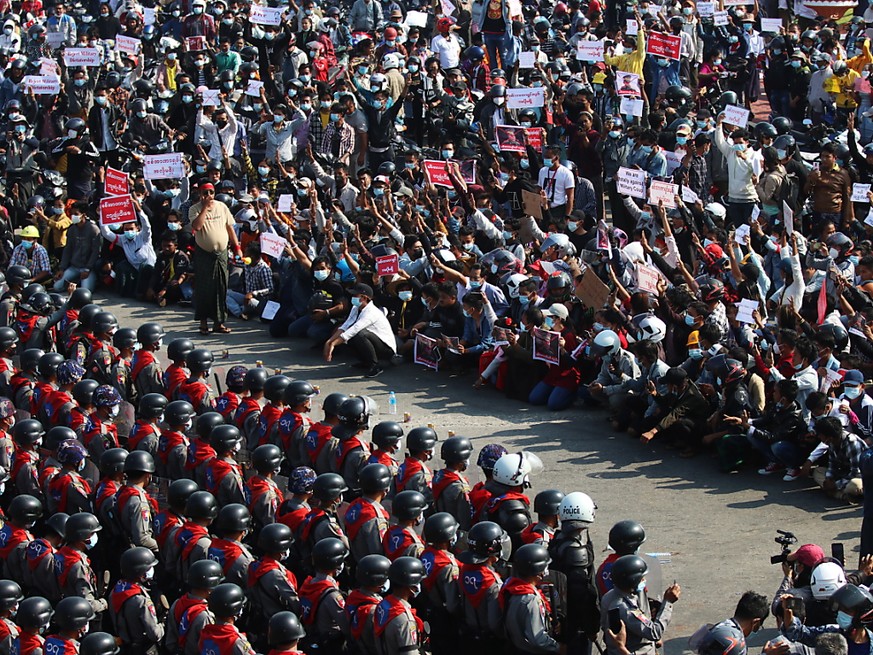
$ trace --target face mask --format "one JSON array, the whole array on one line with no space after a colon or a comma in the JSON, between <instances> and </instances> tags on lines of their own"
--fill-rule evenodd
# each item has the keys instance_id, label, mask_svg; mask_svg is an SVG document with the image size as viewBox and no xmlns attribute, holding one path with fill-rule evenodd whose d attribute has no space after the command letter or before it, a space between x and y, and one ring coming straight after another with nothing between
<instances>
[{"instance_id":1,"label":"face mask","mask_svg":"<svg viewBox=\"0 0 873 655\"><path fill-rule=\"evenodd\" d=\"M850 628L853 622L853 616L841 610L838 611L836 619L837 623L842 630L846 630Z\"/></svg>"},{"instance_id":2,"label":"face mask","mask_svg":"<svg viewBox=\"0 0 873 655\"><path fill-rule=\"evenodd\" d=\"M732 145L732 150L736 151L737 152L742 152L746 150L746 144L738 143Z\"/></svg>"},{"instance_id":3,"label":"face mask","mask_svg":"<svg viewBox=\"0 0 873 655\"><path fill-rule=\"evenodd\" d=\"M203 13L203 7L200 7L198 6L193 8L193 12L195 15L199 15Z\"/></svg>"},{"instance_id":4,"label":"face mask","mask_svg":"<svg viewBox=\"0 0 873 655\"><path fill-rule=\"evenodd\" d=\"M690 7L684 7L682 10L683 15L688 16L692 15L693 9Z\"/></svg>"},{"instance_id":5,"label":"face mask","mask_svg":"<svg viewBox=\"0 0 873 655\"><path fill-rule=\"evenodd\" d=\"M154 568L149 568L146 572L144 576L145 580L149 581L153 579L154 578L155 570Z\"/></svg>"},{"instance_id":6,"label":"face mask","mask_svg":"<svg viewBox=\"0 0 873 655\"><path fill-rule=\"evenodd\" d=\"M147 114L147 111L138 111L136 115L137 115L138 118L142 119L146 118Z\"/></svg>"},{"instance_id":7,"label":"face mask","mask_svg":"<svg viewBox=\"0 0 873 655\"><path fill-rule=\"evenodd\" d=\"M641 580L637 587L636 591L638 592L642 592L645 590L646 586L646 580L644 579L642 580Z\"/></svg>"},{"instance_id":8,"label":"face mask","mask_svg":"<svg viewBox=\"0 0 873 655\"><path fill-rule=\"evenodd\" d=\"M791 62L791 66L796 69L799 69L801 66L801 61L797 60L792 60Z\"/></svg>"},{"instance_id":9,"label":"face mask","mask_svg":"<svg viewBox=\"0 0 873 655\"><path fill-rule=\"evenodd\" d=\"M83 87L87 81L83 78L78 78L74 80L74 82L75 86L79 87Z\"/></svg>"},{"instance_id":10,"label":"face mask","mask_svg":"<svg viewBox=\"0 0 873 655\"><path fill-rule=\"evenodd\" d=\"M739 37L737 36L733 36L733 35L729 37L729 43L734 44L738 42L739 41Z\"/></svg>"},{"instance_id":11,"label":"face mask","mask_svg":"<svg viewBox=\"0 0 873 655\"><path fill-rule=\"evenodd\" d=\"M690 315L686 314L684 317L684 321L687 326L693 326L695 323L695 318Z\"/></svg>"},{"instance_id":12,"label":"face mask","mask_svg":"<svg viewBox=\"0 0 873 655\"><path fill-rule=\"evenodd\" d=\"M475 245L475 243L465 243L461 245L465 251L472 251Z\"/></svg>"},{"instance_id":13,"label":"face mask","mask_svg":"<svg viewBox=\"0 0 873 655\"><path fill-rule=\"evenodd\" d=\"M254 111L259 112L260 112L262 108L262 104L260 103L253 103L252 107Z\"/></svg>"},{"instance_id":14,"label":"face mask","mask_svg":"<svg viewBox=\"0 0 873 655\"><path fill-rule=\"evenodd\" d=\"M529 169L530 164L528 159L523 157L520 161L520 167L525 170Z\"/></svg>"},{"instance_id":15,"label":"face mask","mask_svg":"<svg viewBox=\"0 0 873 655\"><path fill-rule=\"evenodd\" d=\"M268 176L270 172L270 168L266 167L258 167L258 172L262 177L266 177Z\"/></svg>"},{"instance_id":16,"label":"face mask","mask_svg":"<svg viewBox=\"0 0 873 655\"><path fill-rule=\"evenodd\" d=\"M702 359L704 353L701 349L697 348L698 349L689 349L688 353L690 358L694 360L698 360Z\"/></svg>"},{"instance_id":17,"label":"face mask","mask_svg":"<svg viewBox=\"0 0 873 655\"><path fill-rule=\"evenodd\" d=\"M284 115L275 115L274 114L273 119L274 124L281 124L284 120Z\"/></svg>"},{"instance_id":18,"label":"face mask","mask_svg":"<svg viewBox=\"0 0 873 655\"><path fill-rule=\"evenodd\" d=\"M505 98L503 97L495 97L497 98L493 98L493 102L498 106L502 106L505 102Z\"/></svg>"},{"instance_id":19,"label":"face mask","mask_svg":"<svg viewBox=\"0 0 873 655\"><path fill-rule=\"evenodd\" d=\"M856 399L862 395L863 391L860 386L846 386L844 389L844 395L848 398L852 400Z\"/></svg>"},{"instance_id":20,"label":"face mask","mask_svg":"<svg viewBox=\"0 0 873 655\"><path fill-rule=\"evenodd\" d=\"M193 100L193 96L189 95L185 95L182 97L183 103L189 104L194 101Z\"/></svg>"},{"instance_id":21,"label":"face mask","mask_svg":"<svg viewBox=\"0 0 873 655\"><path fill-rule=\"evenodd\" d=\"M578 227L578 222L570 221L567 222L567 227L568 231L573 232L575 232Z\"/></svg>"},{"instance_id":22,"label":"face mask","mask_svg":"<svg viewBox=\"0 0 873 655\"><path fill-rule=\"evenodd\" d=\"M26 250L30 250L33 246L33 242L27 241L23 241L22 244Z\"/></svg>"},{"instance_id":23,"label":"face mask","mask_svg":"<svg viewBox=\"0 0 873 655\"><path fill-rule=\"evenodd\" d=\"M22 134L26 133L27 129L28 128L24 125L16 125L14 130L18 133Z\"/></svg>"},{"instance_id":24,"label":"face mask","mask_svg":"<svg viewBox=\"0 0 873 655\"><path fill-rule=\"evenodd\" d=\"M205 61L203 60L196 60L195 62L195 66L199 68L201 68L205 66Z\"/></svg>"},{"instance_id":25,"label":"face mask","mask_svg":"<svg viewBox=\"0 0 873 655\"><path fill-rule=\"evenodd\" d=\"M612 130L608 132L608 136L613 139L617 139L621 136L621 132L617 130ZM678 139L677 137L677 141L678 143Z\"/></svg>"},{"instance_id":26,"label":"face mask","mask_svg":"<svg viewBox=\"0 0 873 655\"><path fill-rule=\"evenodd\" d=\"M304 84L308 84L309 83L311 79L311 75L305 74L299 76L299 80Z\"/></svg>"},{"instance_id":27,"label":"face mask","mask_svg":"<svg viewBox=\"0 0 873 655\"><path fill-rule=\"evenodd\" d=\"M353 307L359 307L361 302L360 297L352 297L351 299L351 303Z\"/></svg>"},{"instance_id":28,"label":"face mask","mask_svg":"<svg viewBox=\"0 0 873 655\"><path fill-rule=\"evenodd\" d=\"M833 259L837 259L840 255L840 251L839 250L834 248L830 248L828 252L829 252L829 256Z\"/></svg>"},{"instance_id":29,"label":"face mask","mask_svg":"<svg viewBox=\"0 0 873 655\"><path fill-rule=\"evenodd\" d=\"M380 197L384 196L385 191L383 188L379 187L373 187L373 193L376 197Z\"/></svg>"},{"instance_id":30,"label":"face mask","mask_svg":"<svg viewBox=\"0 0 873 655\"><path fill-rule=\"evenodd\" d=\"M468 311L464 309L462 312L465 318L472 318L472 316Z\"/></svg>"},{"instance_id":31,"label":"face mask","mask_svg":"<svg viewBox=\"0 0 873 655\"><path fill-rule=\"evenodd\" d=\"M528 306L530 302L530 298L527 296L519 296L519 301L522 306Z\"/></svg>"},{"instance_id":32,"label":"face mask","mask_svg":"<svg viewBox=\"0 0 873 655\"><path fill-rule=\"evenodd\" d=\"M366 75L368 72L368 68L359 66L357 69L358 74L361 75Z\"/></svg>"},{"instance_id":33,"label":"face mask","mask_svg":"<svg viewBox=\"0 0 873 655\"><path fill-rule=\"evenodd\" d=\"M86 549L90 550L94 548L98 542L98 533L93 533L87 541L86 544Z\"/></svg>"},{"instance_id":34,"label":"face mask","mask_svg":"<svg viewBox=\"0 0 873 655\"><path fill-rule=\"evenodd\" d=\"M420 68L416 65L409 65L408 67L408 71L411 73L417 73L419 69Z\"/></svg>"},{"instance_id":35,"label":"face mask","mask_svg":"<svg viewBox=\"0 0 873 655\"><path fill-rule=\"evenodd\" d=\"M81 222L82 218L81 215L72 215L71 217L71 221L73 224L77 224Z\"/></svg>"},{"instance_id":36,"label":"face mask","mask_svg":"<svg viewBox=\"0 0 873 655\"><path fill-rule=\"evenodd\" d=\"M68 130L67 134L68 138L74 139L77 137L77 133L76 130Z\"/></svg>"},{"instance_id":37,"label":"face mask","mask_svg":"<svg viewBox=\"0 0 873 655\"><path fill-rule=\"evenodd\" d=\"M320 281L324 281L329 277L330 271L327 269L322 269L314 272L313 274L316 280Z\"/></svg>"},{"instance_id":38,"label":"face mask","mask_svg":"<svg viewBox=\"0 0 873 655\"><path fill-rule=\"evenodd\" d=\"M330 121L335 123L339 121L341 117L339 114L335 114L334 113L330 114Z\"/></svg>"},{"instance_id":39,"label":"face mask","mask_svg":"<svg viewBox=\"0 0 873 655\"><path fill-rule=\"evenodd\" d=\"M124 235L126 239L131 240L135 239L137 235L137 231L129 230L125 231Z\"/></svg>"},{"instance_id":40,"label":"face mask","mask_svg":"<svg viewBox=\"0 0 873 655\"><path fill-rule=\"evenodd\" d=\"M417 597L421 592L421 586L422 585L418 584L410 588L412 592L413 597Z\"/></svg>"},{"instance_id":41,"label":"face mask","mask_svg":"<svg viewBox=\"0 0 873 655\"><path fill-rule=\"evenodd\" d=\"M659 59L657 64L661 67L668 67L670 64L670 60L666 59Z\"/></svg>"},{"instance_id":42,"label":"face mask","mask_svg":"<svg viewBox=\"0 0 873 655\"><path fill-rule=\"evenodd\" d=\"M642 153L647 155L652 153L653 148L652 146L644 145L646 146L640 145L639 149Z\"/></svg>"},{"instance_id":43,"label":"face mask","mask_svg":"<svg viewBox=\"0 0 873 655\"><path fill-rule=\"evenodd\" d=\"M398 293L398 295L399 299L404 302L407 302L411 300L413 295L411 291L402 291Z\"/></svg>"},{"instance_id":44,"label":"face mask","mask_svg":"<svg viewBox=\"0 0 873 655\"><path fill-rule=\"evenodd\" d=\"M513 233L508 231L503 231L503 236L505 241L509 241L513 239Z\"/></svg>"},{"instance_id":45,"label":"face mask","mask_svg":"<svg viewBox=\"0 0 873 655\"><path fill-rule=\"evenodd\" d=\"M311 111L312 107L311 103L302 103L300 107L302 111L307 112Z\"/></svg>"},{"instance_id":46,"label":"face mask","mask_svg":"<svg viewBox=\"0 0 873 655\"><path fill-rule=\"evenodd\" d=\"M421 301L422 303L426 309L430 309L429 304L428 306L427 300L423 297L422 296Z\"/></svg>"},{"instance_id":47,"label":"face mask","mask_svg":"<svg viewBox=\"0 0 873 655\"><path fill-rule=\"evenodd\" d=\"M441 154L444 159L449 159L453 157L453 150L443 150L442 149Z\"/></svg>"},{"instance_id":48,"label":"face mask","mask_svg":"<svg viewBox=\"0 0 873 655\"><path fill-rule=\"evenodd\" d=\"M687 143L687 137L685 136L678 136L677 135L676 140L677 145L686 145Z\"/></svg>"}]
</instances>

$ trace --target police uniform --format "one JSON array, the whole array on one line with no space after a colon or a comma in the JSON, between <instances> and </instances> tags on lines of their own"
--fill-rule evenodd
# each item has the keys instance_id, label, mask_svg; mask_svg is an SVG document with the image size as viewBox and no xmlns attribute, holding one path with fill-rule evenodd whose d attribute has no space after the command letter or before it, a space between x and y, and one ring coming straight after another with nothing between
<instances>
[{"instance_id":1,"label":"police uniform","mask_svg":"<svg viewBox=\"0 0 873 655\"><path fill-rule=\"evenodd\" d=\"M220 538L214 538L211 542L207 552L207 558L220 564L224 573L225 581L236 584L243 589L246 589L249 566L254 561L254 557L245 545L237 541Z\"/></svg>"},{"instance_id":2,"label":"police uniform","mask_svg":"<svg viewBox=\"0 0 873 655\"><path fill-rule=\"evenodd\" d=\"M130 366L130 378L137 396L141 398L145 395L151 393L164 394L163 372L159 362L151 350L141 350L134 351Z\"/></svg>"},{"instance_id":3,"label":"police uniform","mask_svg":"<svg viewBox=\"0 0 873 655\"><path fill-rule=\"evenodd\" d=\"M373 655L376 651L374 632L374 616L377 605L383 600L381 595L362 589L354 589L346 599L345 610L347 616L348 630L348 643L350 652L365 655Z\"/></svg>"},{"instance_id":4,"label":"police uniform","mask_svg":"<svg viewBox=\"0 0 873 655\"><path fill-rule=\"evenodd\" d=\"M435 512L448 512L458 521L459 530L468 531L472 520L472 508L469 495L470 487L466 478L459 472L449 469L441 469L434 475L432 483Z\"/></svg>"},{"instance_id":5,"label":"police uniform","mask_svg":"<svg viewBox=\"0 0 873 655\"><path fill-rule=\"evenodd\" d=\"M207 600L188 593L177 600L171 605L166 626L165 647L169 653L179 655L199 655L199 641L201 633L204 627L215 623L214 617L208 608Z\"/></svg>"},{"instance_id":6,"label":"police uniform","mask_svg":"<svg viewBox=\"0 0 873 655\"><path fill-rule=\"evenodd\" d=\"M411 490L420 492L431 506L433 501L432 486L433 474L423 461L411 456L407 456L403 463L399 466L395 479L395 487L396 493L406 490Z\"/></svg>"},{"instance_id":7,"label":"police uniform","mask_svg":"<svg viewBox=\"0 0 873 655\"><path fill-rule=\"evenodd\" d=\"M408 602L397 597L392 594L385 597L376 608L374 615L374 635L378 653L381 655L422 654L421 647L423 624Z\"/></svg>"},{"instance_id":8,"label":"police uniform","mask_svg":"<svg viewBox=\"0 0 873 655\"><path fill-rule=\"evenodd\" d=\"M361 469L365 466L370 455L369 444L362 440L360 436L356 435L344 440L339 440L334 456L333 471L342 476L350 490L355 493L359 493L360 486L358 480Z\"/></svg>"},{"instance_id":9,"label":"police uniform","mask_svg":"<svg viewBox=\"0 0 873 655\"><path fill-rule=\"evenodd\" d=\"M22 587L27 591L44 597L54 603L60 600L57 573L55 567L55 555L57 551L46 538L38 538L28 543L25 553L26 564Z\"/></svg>"},{"instance_id":10,"label":"police uniform","mask_svg":"<svg viewBox=\"0 0 873 655\"><path fill-rule=\"evenodd\" d=\"M219 506L235 503L245 504L246 500L244 491L242 471L240 466L231 456L221 457L216 456L205 464L205 489L215 496Z\"/></svg>"},{"instance_id":11,"label":"police uniform","mask_svg":"<svg viewBox=\"0 0 873 655\"><path fill-rule=\"evenodd\" d=\"M532 522L530 511L530 500L526 495L510 487L491 480L487 482L485 486L492 493L483 510L485 520L494 521L505 530L512 540L514 550L521 546L521 534Z\"/></svg>"},{"instance_id":12,"label":"police uniform","mask_svg":"<svg viewBox=\"0 0 873 655\"><path fill-rule=\"evenodd\" d=\"M71 515L80 512L92 512L91 487L87 480L74 471L66 470L54 477L49 484L46 502L49 516L60 511Z\"/></svg>"},{"instance_id":13,"label":"police uniform","mask_svg":"<svg viewBox=\"0 0 873 655\"><path fill-rule=\"evenodd\" d=\"M234 624L222 624L209 624L204 626L200 634L199 655L256 655L245 634L241 632Z\"/></svg>"},{"instance_id":14,"label":"police uniform","mask_svg":"<svg viewBox=\"0 0 873 655\"><path fill-rule=\"evenodd\" d=\"M30 494L44 502L44 494L40 482L37 468L39 460L39 456L37 452L18 449L14 457L12 472L12 479L15 485L17 491L21 494Z\"/></svg>"},{"instance_id":15,"label":"police uniform","mask_svg":"<svg viewBox=\"0 0 873 655\"><path fill-rule=\"evenodd\" d=\"M13 644L19 635L19 628L13 621L5 618L0 619L0 652L5 653L12 653Z\"/></svg>"},{"instance_id":16,"label":"police uniform","mask_svg":"<svg viewBox=\"0 0 873 655\"><path fill-rule=\"evenodd\" d=\"M377 463L385 465L388 468L392 478L396 477L400 465L390 452L378 448L373 450L367 461L367 464Z\"/></svg>"},{"instance_id":17,"label":"police uniform","mask_svg":"<svg viewBox=\"0 0 873 655\"><path fill-rule=\"evenodd\" d=\"M517 578L509 578L500 590L498 601L501 605L503 622L510 652L517 653L557 653L559 649L558 643L550 634L551 624L550 607L548 601L536 587Z\"/></svg>"},{"instance_id":18,"label":"police uniform","mask_svg":"<svg viewBox=\"0 0 873 655\"><path fill-rule=\"evenodd\" d=\"M75 405L72 396L69 392L57 389L47 394L42 403L37 418L45 425L46 429L56 426L61 425L65 426L69 424L69 419L72 409Z\"/></svg>"},{"instance_id":19,"label":"police uniform","mask_svg":"<svg viewBox=\"0 0 873 655\"><path fill-rule=\"evenodd\" d=\"M291 611L298 615L302 612L297 589L298 585L294 574L273 557L265 555L260 559L251 563L248 568L247 591L258 616L268 618L279 612L287 610Z\"/></svg>"},{"instance_id":20,"label":"police uniform","mask_svg":"<svg viewBox=\"0 0 873 655\"><path fill-rule=\"evenodd\" d=\"M18 636L13 643L12 652L18 655L44 655L44 648L45 640L41 635L28 631L23 631Z\"/></svg>"},{"instance_id":21,"label":"police uniform","mask_svg":"<svg viewBox=\"0 0 873 655\"><path fill-rule=\"evenodd\" d=\"M344 598L335 579L323 573L318 573L306 581L300 589L301 614L300 619L306 628L308 636L313 642L317 643L328 652L338 652L348 629Z\"/></svg>"},{"instance_id":22,"label":"police uniform","mask_svg":"<svg viewBox=\"0 0 873 655\"><path fill-rule=\"evenodd\" d=\"M273 402L268 402L262 409L258 418L258 423L255 434L255 438L254 448L250 442L249 450L253 450L258 446L270 443L275 426L283 412L282 408L276 406Z\"/></svg>"},{"instance_id":23,"label":"police uniform","mask_svg":"<svg viewBox=\"0 0 873 655\"><path fill-rule=\"evenodd\" d=\"M234 415L233 423L237 426L246 442L248 450L251 451L257 447L258 433L258 425L261 413L261 404L256 400L249 397L244 397L241 401Z\"/></svg>"},{"instance_id":24,"label":"police uniform","mask_svg":"<svg viewBox=\"0 0 873 655\"><path fill-rule=\"evenodd\" d=\"M216 410L228 424L232 424L234 416L242 401L242 396L236 392L228 390L219 396L216 401Z\"/></svg>"},{"instance_id":25,"label":"police uniform","mask_svg":"<svg viewBox=\"0 0 873 655\"><path fill-rule=\"evenodd\" d=\"M208 558L208 551L211 543L211 539L206 528L191 521L187 521L170 535L168 539L166 556L163 560L168 572L180 584L187 579L187 571L193 563Z\"/></svg>"},{"instance_id":26,"label":"police uniform","mask_svg":"<svg viewBox=\"0 0 873 655\"><path fill-rule=\"evenodd\" d=\"M260 475L253 475L245 484L245 492L248 508L256 524L262 527L275 522L278 509L284 501L284 496L280 488L273 479Z\"/></svg>"},{"instance_id":27,"label":"police uniform","mask_svg":"<svg viewBox=\"0 0 873 655\"><path fill-rule=\"evenodd\" d=\"M164 393L169 400L175 399L179 388L188 378L189 374L188 370L182 364L172 363L164 373L163 379Z\"/></svg>"},{"instance_id":28,"label":"police uniform","mask_svg":"<svg viewBox=\"0 0 873 655\"><path fill-rule=\"evenodd\" d=\"M364 497L356 499L350 504L345 513L344 520L345 529L348 536L351 552L355 560L359 561L367 555L383 553L383 540L389 526L389 515L380 502Z\"/></svg>"},{"instance_id":29,"label":"police uniform","mask_svg":"<svg viewBox=\"0 0 873 655\"><path fill-rule=\"evenodd\" d=\"M486 564L462 563L459 575L462 611L465 628L467 652L483 654L490 652L500 652L499 637L503 635L502 614L498 601L498 596L503 582L499 574Z\"/></svg>"},{"instance_id":30,"label":"police uniform","mask_svg":"<svg viewBox=\"0 0 873 655\"><path fill-rule=\"evenodd\" d=\"M189 443L187 436L182 432L171 430L163 430L158 441L157 454L155 459L158 476L173 480L181 479L187 477L187 466Z\"/></svg>"},{"instance_id":31,"label":"police uniform","mask_svg":"<svg viewBox=\"0 0 873 655\"><path fill-rule=\"evenodd\" d=\"M424 550L425 545L413 527L406 527L398 525L394 525L389 528L383 539L383 551L386 557L392 561L404 556L409 556L418 559Z\"/></svg>"},{"instance_id":32,"label":"police uniform","mask_svg":"<svg viewBox=\"0 0 873 655\"><path fill-rule=\"evenodd\" d=\"M145 490L135 485L123 485L116 495L116 501L118 520L123 534L133 546L139 546L147 548L157 555L160 550L153 534L153 515L156 508L156 502L149 497Z\"/></svg>"},{"instance_id":33,"label":"police uniform","mask_svg":"<svg viewBox=\"0 0 873 655\"><path fill-rule=\"evenodd\" d=\"M216 455L215 449L205 441L196 437L190 441L187 457L186 470L188 474L186 477L192 478L198 485L201 489L205 489L207 465Z\"/></svg>"},{"instance_id":34,"label":"police uniform","mask_svg":"<svg viewBox=\"0 0 873 655\"><path fill-rule=\"evenodd\" d=\"M189 402L194 408L197 415L201 415L207 412L214 411L215 407L216 397L215 393L211 386L204 380L200 378L188 378L176 390L175 399Z\"/></svg>"},{"instance_id":35,"label":"police uniform","mask_svg":"<svg viewBox=\"0 0 873 655\"><path fill-rule=\"evenodd\" d=\"M82 434L82 440L85 446L88 450L90 459L94 462L99 462L101 456L104 451L119 446L118 437L117 426L113 423L103 421L95 412L89 416Z\"/></svg>"},{"instance_id":36,"label":"police uniform","mask_svg":"<svg viewBox=\"0 0 873 655\"><path fill-rule=\"evenodd\" d=\"M88 372L88 377L97 381L101 384L109 385L115 387L111 369L113 363L119 356L118 350L107 341L99 340L95 340L90 349L89 353L83 366Z\"/></svg>"},{"instance_id":37,"label":"police uniform","mask_svg":"<svg viewBox=\"0 0 873 655\"><path fill-rule=\"evenodd\" d=\"M421 555L420 559L424 567L426 575L422 583L426 611L425 618L429 622L432 648L436 652L453 652L457 647L457 619L461 613L459 581L459 565L454 555L448 550L442 550L427 546Z\"/></svg>"},{"instance_id":38,"label":"police uniform","mask_svg":"<svg viewBox=\"0 0 873 655\"><path fill-rule=\"evenodd\" d=\"M332 471L332 467L335 460L335 454L339 444L339 440L331 434L333 426L320 422L312 425L305 438L305 450L304 465L308 466L320 474Z\"/></svg>"},{"instance_id":39,"label":"police uniform","mask_svg":"<svg viewBox=\"0 0 873 655\"><path fill-rule=\"evenodd\" d=\"M312 423L310 419L303 413L292 410L290 407L286 407L282 413L275 427L271 442L278 446L286 455L286 460L289 470L302 465L305 447L305 438Z\"/></svg>"},{"instance_id":40,"label":"police uniform","mask_svg":"<svg viewBox=\"0 0 873 655\"><path fill-rule=\"evenodd\" d=\"M107 608L106 600L97 597L96 578L89 559L86 554L69 546L62 546L54 556L57 573L58 588L62 597L71 596L80 596L88 601L95 613L101 612Z\"/></svg>"},{"instance_id":41,"label":"police uniform","mask_svg":"<svg viewBox=\"0 0 873 655\"><path fill-rule=\"evenodd\" d=\"M292 497L285 500L280 506L278 510L276 520L288 526L296 536L301 525L312 510L311 506L306 502Z\"/></svg>"},{"instance_id":42,"label":"police uniform","mask_svg":"<svg viewBox=\"0 0 873 655\"><path fill-rule=\"evenodd\" d=\"M26 558L26 549L33 540L31 533L27 530L7 522L0 529L0 560L3 564L3 569L6 578L18 582L24 586L25 572L27 567Z\"/></svg>"},{"instance_id":43,"label":"police uniform","mask_svg":"<svg viewBox=\"0 0 873 655\"><path fill-rule=\"evenodd\" d=\"M13 401L16 408L29 408L31 405L31 400L37 379L36 374L22 371L13 376L10 381L11 396L10 397Z\"/></svg>"},{"instance_id":44,"label":"police uniform","mask_svg":"<svg viewBox=\"0 0 873 655\"><path fill-rule=\"evenodd\" d=\"M567 579L567 610L563 630L569 646L575 650L587 651L586 635L595 634L598 629L598 618L597 614L599 597L594 581L594 550L587 528L580 530L560 530L547 546L552 559L551 568L564 574Z\"/></svg>"},{"instance_id":45,"label":"police uniform","mask_svg":"<svg viewBox=\"0 0 873 655\"><path fill-rule=\"evenodd\" d=\"M656 655L656 642L661 640L672 615L672 603L665 601L659 609L657 617L653 619L640 607L639 600L635 594L624 592L617 588L613 588L603 598L601 604L601 626L605 633L608 628L608 615L610 609L620 609L620 619L625 623L627 635L626 648L636 655ZM618 649L607 641L607 649L608 655L619 655Z\"/></svg>"},{"instance_id":46,"label":"police uniform","mask_svg":"<svg viewBox=\"0 0 873 655\"><path fill-rule=\"evenodd\" d=\"M122 398L133 405L138 405L140 396L137 393L132 381L131 374L131 361L120 355L114 359L110 369L110 377L112 381L112 385L118 392Z\"/></svg>"},{"instance_id":47,"label":"police uniform","mask_svg":"<svg viewBox=\"0 0 873 655\"><path fill-rule=\"evenodd\" d=\"M122 640L123 646L129 653L157 653L156 645L164 638L164 627L158 620L154 604L148 594L140 585L124 580L118 580L110 595L111 616L116 635Z\"/></svg>"},{"instance_id":48,"label":"police uniform","mask_svg":"<svg viewBox=\"0 0 873 655\"><path fill-rule=\"evenodd\" d=\"M147 452L152 455L153 459L157 461L158 457L158 448L161 431L157 424L151 419L137 419L132 427L127 440L127 448L131 453L135 450L141 450Z\"/></svg>"}]
</instances>

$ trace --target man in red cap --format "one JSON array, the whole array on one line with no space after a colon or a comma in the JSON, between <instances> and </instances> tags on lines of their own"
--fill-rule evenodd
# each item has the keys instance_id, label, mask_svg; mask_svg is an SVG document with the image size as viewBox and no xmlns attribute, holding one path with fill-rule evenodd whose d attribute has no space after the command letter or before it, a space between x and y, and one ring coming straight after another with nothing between
<instances>
[{"instance_id":1,"label":"man in red cap","mask_svg":"<svg viewBox=\"0 0 873 655\"><path fill-rule=\"evenodd\" d=\"M809 602L813 600L812 592L810 586L812 570L825 559L825 554L822 548L814 544L805 544L787 555L786 560L782 565L784 576L779 588L774 597L771 608L774 615L782 611L781 600L784 594L800 597Z\"/></svg>"},{"instance_id":2,"label":"man in red cap","mask_svg":"<svg viewBox=\"0 0 873 655\"><path fill-rule=\"evenodd\" d=\"M242 254L233 226L235 221L227 206L223 203L215 200L215 190L213 184L206 182L199 186L200 201L192 206L189 211L189 220L192 226L195 242L193 265L196 278L196 287L194 299L195 316L200 322L200 333L204 335L209 334L208 319L214 320L213 332L225 334L231 331L225 324L227 313L226 299L228 284L228 245L237 256Z\"/></svg>"}]
</instances>

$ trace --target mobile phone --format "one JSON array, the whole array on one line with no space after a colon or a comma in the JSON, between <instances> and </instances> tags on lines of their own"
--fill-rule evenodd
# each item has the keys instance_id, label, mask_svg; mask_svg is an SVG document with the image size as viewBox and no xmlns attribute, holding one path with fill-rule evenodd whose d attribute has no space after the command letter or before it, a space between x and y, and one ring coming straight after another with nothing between
<instances>
[{"instance_id":1,"label":"mobile phone","mask_svg":"<svg viewBox=\"0 0 873 655\"><path fill-rule=\"evenodd\" d=\"M608 618L609 628L612 632L617 634L621 628L621 623L620 608L615 608L608 611Z\"/></svg>"},{"instance_id":2,"label":"mobile phone","mask_svg":"<svg viewBox=\"0 0 873 655\"><path fill-rule=\"evenodd\" d=\"M786 598L784 602L786 609L796 612L803 608L803 600L800 598L791 596L793 597Z\"/></svg>"},{"instance_id":3,"label":"mobile phone","mask_svg":"<svg viewBox=\"0 0 873 655\"><path fill-rule=\"evenodd\" d=\"M844 543L831 543L831 556L839 562L841 566L845 566L845 562Z\"/></svg>"}]
</instances>

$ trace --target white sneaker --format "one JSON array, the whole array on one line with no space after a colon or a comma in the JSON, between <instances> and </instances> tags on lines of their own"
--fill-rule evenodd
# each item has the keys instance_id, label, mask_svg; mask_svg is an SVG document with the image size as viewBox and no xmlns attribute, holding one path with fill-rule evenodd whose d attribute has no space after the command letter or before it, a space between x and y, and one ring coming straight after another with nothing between
<instances>
[{"instance_id":1,"label":"white sneaker","mask_svg":"<svg viewBox=\"0 0 873 655\"><path fill-rule=\"evenodd\" d=\"M758 475L768 475L781 470L785 467L779 464L774 462L770 462L766 467L758 470Z\"/></svg>"},{"instance_id":2,"label":"white sneaker","mask_svg":"<svg viewBox=\"0 0 873 655\"><path fill-rule=\"evenodd\" d=\"M786 473L783 477L783 481L790 482L794 481L800 476L801 470L798 468L791 468L786 471Z\"/></svg>"}]
</instances>

